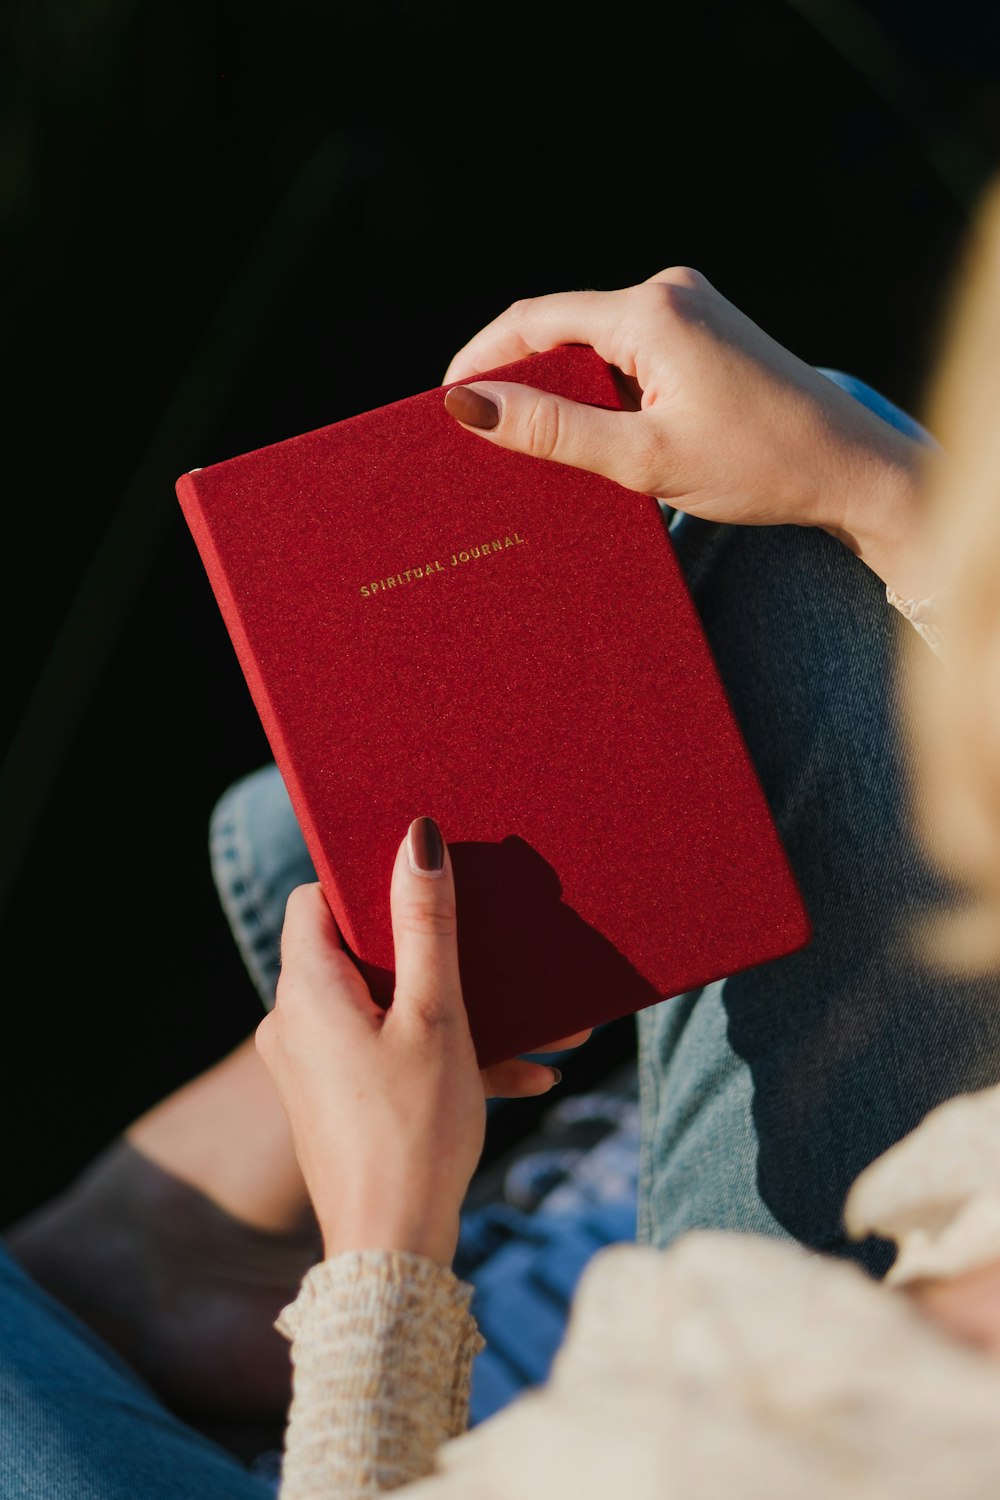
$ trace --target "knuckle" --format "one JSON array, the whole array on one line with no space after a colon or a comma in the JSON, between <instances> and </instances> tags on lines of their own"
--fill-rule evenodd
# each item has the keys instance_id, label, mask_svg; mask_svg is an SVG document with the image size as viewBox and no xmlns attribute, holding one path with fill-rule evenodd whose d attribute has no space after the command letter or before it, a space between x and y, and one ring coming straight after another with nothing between
<instances>
[{"instance_id":1,"label":"knuckle","mask_svg":"<svg viewBox=\"0 0 1000 1500\"><path fill-rule=\"evenodd\" d=\"M401 902L396 914L396 922L401 931L423 937L442 938L455 937L457 928L456 911L454 901L445 899L431 901L408 899Z\"/></svg>"},{"instance_id":2,"label":"knuckle","mask_svg":"<svg viewBox=\"0 0 1000 1500\"><path fill-rule=\"evenodd\" d=\"M701 290L706 283L702 274L691 266L672 266L665 272L665 276L670 284L694 290Z\"/></svg>"},{"instance_id":3,"label":"knuckle","mask_svg":"<svg viewBox=\"0 0 1000 1500\"><path fill-rule=\"evenodd\" d=\"M664 486L664 456L661 440L658 433L648 428L643 428L638 431L627 460L627 476L624 481L628 487L644 494L656 494Z\"/></svg>"},{"instance_id":4,"label":"knuckle","mask_svg":"<svg viewBox=\"0 0 1000 1500\"><path fill-rule=\"evenodd\" d=\"M435 991L408 996L407 1011L413 1029L420 1037L438 1039L454 1030L456 1026L457 1018L453 1009L446 1004L443 996Z\"/></svg>"},{"instance_id":5,"label":"knuckle","mask_svg":"<svg viewBox=\"0 0 1000 1500\"><path fill-rule=\"evenodd\" d=\"M528 451L535 456L550 459L557 458L562 437L559 404L543 393L535 398L525 412L522 425Z\"/></svg>"},{"instance_id":6,"label":"knuckle","mask_svg":"<svg viewBox=\"0 0 1000 1500\"><path fill-rule=\"evenodd\" d=\"M675 327L679 323L696 323L705 316L706 297L706 281L687 267L680 267L685 278L646 282L634 289L630 328L633 341L641 341L644 334L648 339L650 326ZM663 274L674 279L677 274L673 270Z\"/></svg>"},{"instance_id":7,"label":"knuckle","mask_svg":"<svg viewBox=\"0 0 1000 1500\"><path fill-rule=\"evenodd\" d=\"M686 267L673 269L664 273L663 278L643 284L637 288L634 309L636 315L644 324L647 319L672 318L679 316L689 320L693 306L702 296L705 282L697 273Z\"/></svg>"},{"instance_id":8,"label":"knuckle","mask_svg":"<svg viewBox=\"0 0 1000 1500\"><path fill-rule=\"evenodd\" d=\"M521 298L510 304L504 317L517 327L527 319L533 299Z\"/></svg>"},{"instance_id":9,"label":"knuckle","mask_svg":"<svg viewBox=\"0 0 1000 1500\"><path fill-rule=\"evenodd\" d=\"M255 1032L255 1045L258 1055L266 1062L273 1055L275 1044L273 1013L268 1013L257 1026Z\"/></svg>"}]
</instances>

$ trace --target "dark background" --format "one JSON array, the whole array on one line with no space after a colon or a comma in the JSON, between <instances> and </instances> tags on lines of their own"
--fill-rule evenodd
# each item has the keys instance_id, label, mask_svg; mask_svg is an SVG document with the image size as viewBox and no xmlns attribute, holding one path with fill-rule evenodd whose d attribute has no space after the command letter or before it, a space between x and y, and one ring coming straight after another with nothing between
<instances>
[{"instance_id":1,"label":"dark background","mask_svg":"<svg viewBox=\"0 0 1000 1500\"><path fill-rule=\"evenodd\" d=\"M978 195L1000 161L997 6L964 1L929 8L894 0L721 0L608 8L598 26L573 5L474 10L453 0L355 5L144 0L22 0L0 16L2 214L4 686L0 707L0 916L7 982L0 1044L7 1118L1 1225L44 1199L141 1110L247 1035L261 1013L215 901L205 848L209 809L231 779L268 759L268 749L173 493L177 474L436 385L455 349L514 298L557 289L624 286L672 263L692 263L777 338L808 360L853 371L920 415L953 273Z\"/></svg>"}]
</instances>

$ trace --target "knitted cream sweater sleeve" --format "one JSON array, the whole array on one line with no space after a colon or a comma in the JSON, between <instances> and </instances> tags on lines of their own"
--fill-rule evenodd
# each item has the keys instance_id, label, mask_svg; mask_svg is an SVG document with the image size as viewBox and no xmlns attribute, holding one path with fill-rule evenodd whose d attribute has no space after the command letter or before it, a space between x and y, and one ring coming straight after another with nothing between
<instances>
[{"instance_id":1,"label":"knitted cream sweater sleeve","mask_svg":"<svg viewBox=\"0 0 1000 1500\"><path fill-rule=\"evenodd\" d=\"M468 1308L473 1289L442 1267L421 1256L399 1252L365 1251L339 1254L315 1266L306 1275L296 1300L281 1313L275 1327L292 1340L293 1396L286 1435L280 1500L355 1500L382 1493L430 1473L439 1446L466 1429L472 1361L484 1344Z\"/></svg>"}]
</instances>

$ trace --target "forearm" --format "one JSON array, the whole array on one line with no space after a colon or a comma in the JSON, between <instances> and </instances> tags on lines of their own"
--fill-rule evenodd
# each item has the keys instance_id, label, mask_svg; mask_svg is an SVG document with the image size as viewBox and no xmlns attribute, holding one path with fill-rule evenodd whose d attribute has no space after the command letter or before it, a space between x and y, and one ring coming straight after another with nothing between
<instances>
[{"instance_id":1,"label":"forearm","mask_svg":"<svg viewBox=\"0 0 1000 1500\"><path fill-rule=\"evenodd\" d=\"M277 1326L293 1340L294 1391L287 1433L280 1500L357 1500L389 1491L430 1473L439 1447L466 1427L472 1362L482 1343L468 1309L472 1289L424 1257L394 1252L351 1252L324 1261L307 1275L297 1300L282 1315Z\"/></svg>"}]
</instances>

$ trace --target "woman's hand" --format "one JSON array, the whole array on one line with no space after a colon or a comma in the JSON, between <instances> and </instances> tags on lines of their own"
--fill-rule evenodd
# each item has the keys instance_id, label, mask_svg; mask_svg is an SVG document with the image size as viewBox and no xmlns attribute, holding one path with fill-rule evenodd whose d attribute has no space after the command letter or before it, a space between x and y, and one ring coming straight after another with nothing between
<instances>
[{"instance_id":1,"label":"woman's hand","mask_svg":"<svg viewBox=\"0 0 1000 1500\"><path fill-rule=\"evenodd\" d=\"M916 537L916 483L924 451L762 331L695 270L670 268L635 286L610 292L583 291L541 296L516 303L473 338L451 361L444 383L476 381L448 392L444 404L455 418L498 445L596 472L686 512L715 521L757 525L792 524L823 527L851 547L900 594L914 598L930 591ZM611 413L515 383L477 379L483 372L561 344L589 344L621 375L633 410Z\"/></svg>"},{"instance_id":2,"label":"woman's hand","mask_svg":"<svg viewBox=\"0 0 1000 1500\"><path fill-rule=\"evenodd\" d=\"M275 1007L257 1028L256 1042L289 1119L296 1151L329 1255L348 1249L391 1249L417 1252L449 1267L457 1245L460 1207L483 1148L486 1095L532 1096L546 1092L559 1077L552 1068L518 1058L479 1072L459 981L454 887L450 859L436 824L430 818L417 818L398 849L389 892L397 977L394 998L387 1011L374 1002L359 972L340 945L338 929L318 884L299 887L289 897L282 936L282 964ZM591 1033L582 1032L543 1051L575 1046Z\"/></svg>"}]
</instances>

